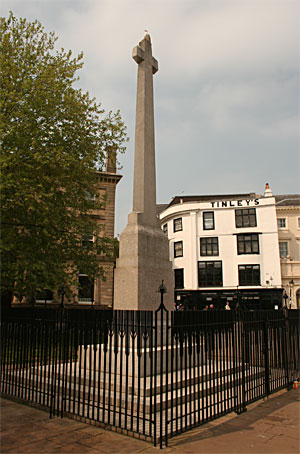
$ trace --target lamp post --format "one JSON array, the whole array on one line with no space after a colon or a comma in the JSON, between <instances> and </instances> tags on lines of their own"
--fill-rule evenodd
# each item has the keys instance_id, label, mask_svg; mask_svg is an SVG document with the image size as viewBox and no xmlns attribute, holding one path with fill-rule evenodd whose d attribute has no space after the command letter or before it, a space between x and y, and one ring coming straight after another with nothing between
<instances>
[{"instance_id":1,"label":"lamp post","mask_svg":"<svg viewBox=\"0 0 300 454\"><path fill-rule=\"evenodd\" d=\"M289 302L289 309L291 309L292 303L292 291L294 283L293 278L290 282L289 280L290 293Z\"/></svg>"},{"instance_id":2,"label":"lamp post","mask_svg":"<svg viewBox=\"0 0 300 454\"><path fill-rule=\"evenodd\" d=\"M158 289L158 291L161 295L161 301L159 309L163 307L164 307L163 301L163 297L164 293L167 293L167 289L165 285L164 284L164 280L162 280L162 282Z\"/></svg>"},{"instance_id":3,"label":"lamp post","mask_svg":"<svg viewBox=\"0 0 300 454\"><path fill-rule=\"evenodd\" d=\"M93 311L94 307L94 297L92 292L91 301L91 308Z\"/></svg>"},{"instance_id":4,"label":"lamp post","mask_svg":"<svg viewBox=\"0 0 300 454\"><path fill-rule=\"evenodd\" d=\"M238 312L240 309L240 294L239 287L237 284L236 297L236 305L235 310Z\"/></svg>"},{"instance_id":5,"label":"lamp post","mask_svg":"<svg viewBox=\"0 0 300 454\"><path fill-rule=\"evenodd\" d=\"M284 303L284 307L287 308L287 301L289 297L288 296L285 290L283 295Z\"/></svg>"},{"instance_id":6,"label":"lamp post","mask_svg":"<svg viewBox=\"0 0 300 454\"><path fill-rule=\"evenodd\" d=\"M60 292L61 296L61 300L60 307L62 310L64 307L64 296L66 292L64 288L64 286L62 286Z\"/></svg>"}]
</instances>

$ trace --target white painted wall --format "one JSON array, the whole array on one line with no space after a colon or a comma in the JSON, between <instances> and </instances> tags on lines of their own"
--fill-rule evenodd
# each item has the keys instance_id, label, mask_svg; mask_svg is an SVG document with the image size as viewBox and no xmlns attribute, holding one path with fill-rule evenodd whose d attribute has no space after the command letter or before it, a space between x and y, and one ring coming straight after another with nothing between
<instances>
[{"instance_id":1,"label":"white painted wall","mask_svg":"<svg viewBox=\"0 0 300 454\"><path fill-rule=\"evenodd\" d=\"M184 274L185 290L198 290L198 261L221 260L223 273L223 288L236 288L238 284L238 265L245 264L260 264L261 284L260 288L281 287L280 263L275 202L275 198L268 196L250 201L242 200L231 200L231 207L229 201L226 207L222 207L221 202L191 202L181 203L172 206L160 213L161 225L168 224L168 235L170 246L170 259L173 263L174 268L184 268ZM242 233L259 233L260 254L253 254L237 255L237 235ZM251 207L256 208L257 227L235 228L235 209L240 208L246 208ZM200 237L219 237L219 256L200 257ZM215 230L203 230L203 211L213 211L215 218ZM175 241L183 241L183 257L174 258L174 245ZM173 232L173 220L182 217L183 231Z\"/></svg>"}]
</instances>

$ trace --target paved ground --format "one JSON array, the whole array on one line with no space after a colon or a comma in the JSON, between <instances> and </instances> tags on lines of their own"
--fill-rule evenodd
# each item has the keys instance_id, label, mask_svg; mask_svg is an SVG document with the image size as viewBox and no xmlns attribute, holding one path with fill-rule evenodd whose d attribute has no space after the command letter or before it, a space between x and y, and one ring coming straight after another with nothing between
<instances>
[{"instance_id":1,"label":"paved ground","mask_svg":"<svg viewBox=\"0 0 300 454\"><path fill-rule=\"evenodd\" d=\"M186 454L205 454L214 453L225 454L229 453L252 454L273 453L288 454L299 453L300 449L299 434L300 390L284 390L272 396L267 400L258 402L248 406L248 411L240 415L231 414L193 430L187 432L170 440L168 448L163 449L163 453ZM131 454L140 453L147 454L160 452L158 448L154 448L151 444L66 418L49 419L49 413L25 405L1 398L1 453L21 454L26 453L73 453L77 454L86 453Z\"/></svg>"}]
</instances>

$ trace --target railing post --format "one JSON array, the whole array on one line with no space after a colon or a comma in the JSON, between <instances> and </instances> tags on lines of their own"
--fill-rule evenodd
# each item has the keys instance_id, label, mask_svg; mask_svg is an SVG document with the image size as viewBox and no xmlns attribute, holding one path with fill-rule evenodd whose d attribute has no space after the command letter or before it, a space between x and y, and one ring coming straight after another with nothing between
<instances>
[{"instance_id":1,"label":"railing post","mask_svg":"<svg viewBox=\"0 0 300 454\"><path fill-rule=\"evenodd\" d=\"M238 356L237 354L238 348L237 350L238 334L239 325L238 322L238 314L236 310L232 319L232 358L233 378L233 382L234 404L234 409L235 413L238 413L238 381L239 379L237 371L237 360Z\"/></svg>"},{"instance_id":2,"label":"railing post","mask_svg":"<svg viewBox=\"0 0 300 454\"><path fill-rule=\"evenodd\" d=\"M156 446L157 434L157 347L158 341L157 337L158 331L158 320L157 311L155 311L154 322L154 367L153 374L154 378L153 383L153 390L154 394L153 399L153 405L154 411L153 415L154 431L154 446Z\"/></svg>"},{"instance_id":3,"label":"railing post","mask_svg":"<svg viewBox=\"0 0 300 454\"><path fill-rule=\"evenodd\" d=\"M163 439L163 370L164 366L163 361L163 331L164 327L163 326L164 322L163 307L163 293L161 293L161 297L160 316L161 320L160 321L161 324L160 329L160 449L162 449Z\"/></svg>"},{"instance_id":4,"label":"railing post","mask_svg":"<svg viewBox=\"0 0 300 454\"><path fill-rule=\"evenodd\" d=\"M269 324L267 319L263 319L263 330L264 338L263 343L264 341L263 348L265 360L265 395L269 397L270 391L270 384L269 363L269 345L268 332Z\"/></svg>"},{"instance_id":5,"label":"railing post","mask_svg":"<svg viewBox=\"0 0 300 454\"><path fill-rule=\"evenodd\" d=\"M58 408L59 406L59 400L61 405L60 414L61 418L63 418L64 410L64 403L65 398L64 391L64 360L63 356L64 348L64 310L65 312L64 304L64 300L65 290L63 286L61 289L61 303L59 309L59 314L60 318L59 322L59 356L58 363L59 361L58 368L58 393L60 396L58 395ZM59 407L58 410L59 412Z\"/></svg>"},{"instance_id":6,"label":"railing post","mask_svg":"<svg viewBox=\"0 0 300 454\"><path fill-rule=\"evenodd\" d=\"M288 312L287 307L283 308L283 333L284 353L284 357L286 376L286 385L288 386L290 385L289 368L289 356L290 352L289 343L289 325Z\"/></svg>"},{"instance_id":7,"label":"railing post","mask_svg":"<svg viewBox=\"0 0 300 454\"><path fill-rule=\"evenodd\" d=\"M247 343L245 328L245 317L243 317L243 321L241 323L241 340L242 360L242 381L241 400L241 404L240 413L246 412L247 411L246 404L246 376L245 378L246 372L245 364L246 358L246 341Z\"/></svg>"},{"instance_id":8,"label":"railing post","mask_svg":"<svg viewBox=\"0 0 300 454\"><path fill-rule=\"evenodd\" d=\"M49 357L49 369L51 363L50 388L50 419L54 418L55 414L55 402L56 380L56 371L57 363L56 365L57 347L57 328L59 319L58 316L58 312L56 312L52 327L52 333L50 342Z\"/></svg>"},{"instance_id":9,"label":"railing post","mask_svg":"<svg viewBox=\"0 0 300 454\"><path fill-rule=\"evenodd\" d=\"M237 354L236 361L237 372L235 380L236 380L236 408L235 413L240 414L246 411L246 407L245 396L246 392L245 388L246 384L245 379L245 334L244 325L245 313L241 311L240 305L238 305L236 312L236 337L235 341ZM241 371L241 380L242 382L240 386L240 369Z\"/></svg>"},{"instance_id":10,"label":"railing post","mask_svg":"<svg viewBox=\"0 0 300 454\"><path fill-rule=\"evenodd\" d=\"M167 290L162 279L162 283L158 290L161 296L161 300L160 305L156 311L155 316L156 343L156 353L157 351L157 332L158 322L160 325L160 363L159 367L160 371L160 406L159 404L160 412L160 450L163 446L163 396L164 390L163 379L164 369L166 378L167 377L168 371L167 358L165 358L166 362L164 365L164 346L166 349L166 345L164 345L164 311L167 312L163 302L164 296ZM167 418L168 408L167 396L166 398L165 404L166 406L166 410L165 415L166 419L165 424L166 429L165 438L165 443L167 447ZM160 314L160 318L159 323L157 317L158 312ZM167 395L167 379L165 384L166 390L166 397ZM168 335L167 330L166 326L166 335Z\"/></svg>"}]
</instances>

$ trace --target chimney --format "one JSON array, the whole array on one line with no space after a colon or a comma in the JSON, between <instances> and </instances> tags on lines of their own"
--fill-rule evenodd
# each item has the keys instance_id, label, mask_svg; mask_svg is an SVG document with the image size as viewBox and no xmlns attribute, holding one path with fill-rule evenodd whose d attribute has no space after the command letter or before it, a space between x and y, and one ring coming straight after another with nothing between
<instances>
[{"instance_id":1,"label":"chimney","mask_svg":"<svg viewBox=\"0 0 300 454\"><path fill-rule=\"evenodd\" d=\"M117 153L116 150L111 150L106 152L106 162L105 171L109 173L116 173L116 157Z\"/></svg>"},{"instance_id":2,"label":"chimney","mask_svg":"<svg viewBox=\"0 0 300 454\"><path fill-rule=\"evenodd\" d=\"M266 183L265 188L264 197L272 197L272 192L270 188L268 183Z\"/></svg>"}]
</instances>

